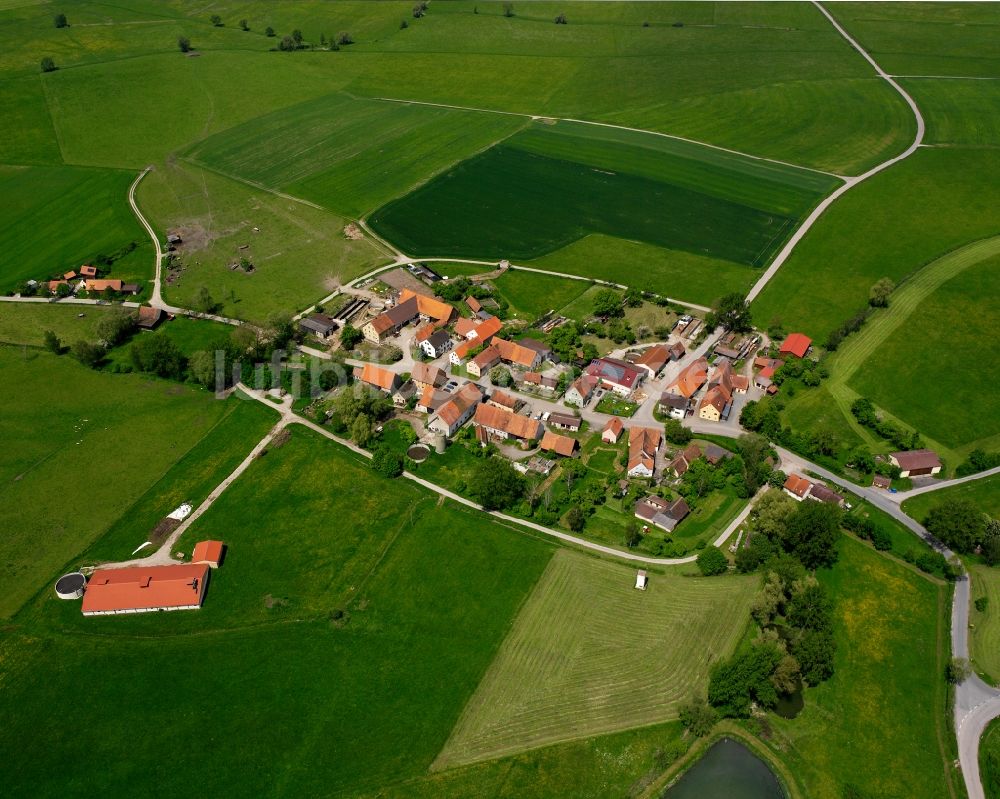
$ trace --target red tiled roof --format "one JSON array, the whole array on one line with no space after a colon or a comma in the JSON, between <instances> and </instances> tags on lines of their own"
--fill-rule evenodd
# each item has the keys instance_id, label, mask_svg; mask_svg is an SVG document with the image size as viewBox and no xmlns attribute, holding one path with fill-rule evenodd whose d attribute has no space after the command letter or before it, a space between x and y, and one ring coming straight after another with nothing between
<instances>
[{"instance_id":1,"label":"red tiled roof","mask_svg":"<svg viewBox=\"0 0 1000 799\"><path fill-rule=\"evenodd\" d=\"M694 361L685 367L668 389L688 399L694 395L707 380L708 365L706 359L702 357Z\"/></svg>"},{"instance_id":2,"label":"red tiled roof","mask_svg":"<svg viewBox=\"0 0 1000 799\"><path fill-rule=\"evenodd\" d=\"M792 474L788 476L784 484L784 488L798 497L805 497L809 492L813 484L808 480L801 476Z\"/></svg>"},{"instance_id":3,"label":"red tiled roof","mask_svg":"<svg viewBox=\"0 0 1000 799\"><path fill-rule=\"evenodd\" d=\"M604 433L610 432L614 435L616 439L620 436L624 429L624 426L620 418L616 417L612 417L606 424L602 432L602 437Z\"/></svg>"},{"instance_id":4,"label":"red tiled roof","mask_svg":"<svg viewBox=\"0 0 1000 799\"><path fill-rule=\"evenodd\" d=\"M783 342L779 351L782 354L791 354L800 358L805 356L811 344L810 338L801 333L791 333Z\"/></svg>"},{"instance_id":5,"label":"red tiled roof","mask_svg":"<svg viewBox=\"0 0 1000 799\"><path fill-rule=\"evenodd\" d=\"M202 563L217 564L221 561L224 545L222 541L215 540L199 541L195 546L192 555L192 563Z\"/></svg>"},{"instance_id":6,"label":"red tiled roof","mask_svg":"<svg viewBox=\"0 0 1000 799\"><path fill-rule=\"evenodd\" d=\"M541 450L555 452L561 456L568 457L572 456L576 449L578 443L575 439L549 431L545 431L540 443Z\"/></svg>"},{"instance_id":7,"label":"red tiled roof","mask_svg":"<svg viewBox=\"0 0 1000 799\"><path fill-rule=\"evenodd\" d=\"M482 308L481 303L475 297L469 296L464 299L466 304L470 309L474 313L478 313Z\"/></svg>"},{"instance_id":8,"label":"red tiled roof","mask_svg":"<svg viewBox=\"0 0 1000 799\"><path fill-rule=\"evenodd\" d=\"M927 449L916 450L892 453L889 457L897 463L900 469L904 471L908 471L918 469L937 468L941 466L940 460L934 451Z\"/></svg>"},{"instance_id":9,"label":"red tiled roof","mask_svg":"<svg viewBox=\"0 0 1000 799\"><path fill-rule=\"evenodd\" d=\"M390 370L384 369L366 362L360 370L355 369L355 377L366 384L371 385L386 391L390 391L395 385L398 379L398 375Z\"/></svg>"},{"instance_id":10,"label":"red tiled roof","mask_svg":"<svg viewBox=\"0 0 1000 799\"><path fill-rule=\"evenodd\" d=\"M204 564L179 564L175 565L103 569L95 571L88 582L82 602L83 613L104 613L140 610L176 608L201 605L209 567Z\"/></svg>"},{"instance_id":11,"label":"red tiled roof","mask_svg":"<svg viewBox=\"0 0 1000 799\"><path fill-rule=\"evenodd\" d=\"M511 436L527 440L540 438L543 431L541 423L526 416L516 414L494 406L481 404L476 409L473 423L477 425L504 432Z\"/></svg>"},{"instance_id":12,"label":"red tiled roof","mask_svg":"<svg viewBox=\"0 0 1000 799\"><path fill-rule=\"evenodd\" d=\"M502 360L506 362L515 364L526 367L530 367L534 365L540 356L535 351L504 339L493 337L493 345L499 353Z\"/></svg>"},{"instance_id":13,"label":"red tiled roof","mask_svg":"<svg viewBox=\"0 0 1000 799\"><path fill-rule=\"evenodd\" d=\"M449 401L439 407L438 416L450 427L456 423L470 407L480 402L482 398L482 393L477 385L471 382L466 384L454 394Z\"/></svg>"},{"instance_id":14,"label":"red tiled roof","mask_svg":"<svg viewBox=\"0 0 1000 799\"><path fill-rule=\"evenodd\" d=\"M659 372L670 359L670 351L665 345L656 345L645 350L640 357L636 360L635 365L640 365L648 368L655 373Z\"/></svg>"},{"instance_id":15,"label":"red tiled roof","mask_svg":"<svg viewBox=\"0 0 1000 799\"><path fill-rule=\"evenodd\" d=\"M451 319L455 309L450 305L442 301L426 295L417 293L409 289L404 288L400 293L400 304L404 303L408 300L415 299L419 313L432 319L447 321Z\"/></svg>"}]
</instances>

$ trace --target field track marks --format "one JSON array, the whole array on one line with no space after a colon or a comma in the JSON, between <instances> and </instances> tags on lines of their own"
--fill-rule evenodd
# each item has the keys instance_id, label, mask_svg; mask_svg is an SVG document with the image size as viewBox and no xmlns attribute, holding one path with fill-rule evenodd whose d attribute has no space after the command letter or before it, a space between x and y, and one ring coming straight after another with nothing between
<instances>
[{"instance_id":1,"label":"field track marks","mask_svg":"<svg viewBox=\"0 0 1000 799\"><path fill-rule=\"evenodd\" d=\"M747 296L747 301L752 302L774 276L812 226L836 200L852 188L860 183L908 157L919 149L925 134L925 122L915 101L892 76L885 72L863 48L847 32L825 8L817 0L813 0L814 4L840 34L875 70L877 75L889 83L901 96L910 107L914 115L916 123L916 132L913 142L900 154L881 163L859 176L846 179L845 183L823 200L802 223L752 288Z\"/></svg>"},{"instance_id":2,"label":"field track marks","mask_svg":"<svg viewBox=\"0 0 1000 799\"><path fill-rule=\"evenodd\" d=\"M534 120L552 120L622 130L675 140L697 145L758 161L773 163L792 168L831 176L843 180L848 180L845 176L779 160L755 155L688 138L656 131L588 120L561 117L544 114L530 114L466 106L384 97L375 97L374 100L409 105L419 105L519 117Z\"/></svg>"}]
</instances>

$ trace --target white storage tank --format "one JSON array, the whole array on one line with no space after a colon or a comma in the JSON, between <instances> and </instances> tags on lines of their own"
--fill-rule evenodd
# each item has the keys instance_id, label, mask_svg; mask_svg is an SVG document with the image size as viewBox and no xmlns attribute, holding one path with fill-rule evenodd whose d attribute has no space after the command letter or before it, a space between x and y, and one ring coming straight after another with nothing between
<instances>
[{"instance_id":1,"label":"white storage tank","mask_svg":"<svg viewBox=\"0 0 1000 799\"><path fill-rule=\"evenodd\" d=\"M80 571L63 575L57 582L55 588L56 594L60 599L69 600L78 599L83 596L86 584L86 578Z\"/></svg>"}]
</instances>

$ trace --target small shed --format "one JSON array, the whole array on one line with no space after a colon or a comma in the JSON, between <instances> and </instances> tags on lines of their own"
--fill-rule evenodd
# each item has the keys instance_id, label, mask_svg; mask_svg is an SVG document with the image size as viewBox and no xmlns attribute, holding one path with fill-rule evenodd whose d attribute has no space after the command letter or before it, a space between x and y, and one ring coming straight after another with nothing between
<instances>
[{"instance_id":1,"label":"small shed","mask_svg":"<svg viewBox=\"0 0 1000 799\"><path fill-rule=\"evenodd\" d=\"M225 547L223 542L216 540L209 540L199 542L195 545L192 556L192 563L197 564L205 564L212 568L218 568L222 561Z\"/></svg>"},{"instance_id":2,"label":"small shed","mask_svg":"<svg viewBox=\"0 0 1000 799\"><path fill-rule=\"evenodd\" d=\"M646 571L642 570L638 570L636 577L635 588L639 590L646 590L648 580Z\"/></svg>"}]
</instances>

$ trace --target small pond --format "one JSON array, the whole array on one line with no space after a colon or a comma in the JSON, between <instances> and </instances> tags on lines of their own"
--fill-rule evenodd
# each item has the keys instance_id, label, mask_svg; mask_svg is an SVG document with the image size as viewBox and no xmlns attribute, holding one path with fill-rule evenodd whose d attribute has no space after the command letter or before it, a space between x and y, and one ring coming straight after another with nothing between
<instances>
[{"instance_id":1,"label":"small pond","mask_svg":"<svg viewBox=\"0 0 1000 799\"><path fill-rule=\"evenodd\" d=\"M712 745L704 755L672 786L661 795L661 799L711 799L715 797L730 799L786 799L786 794L777 778L768 765L745 746L727 737Z\"/></svg>"}]
</instances>

